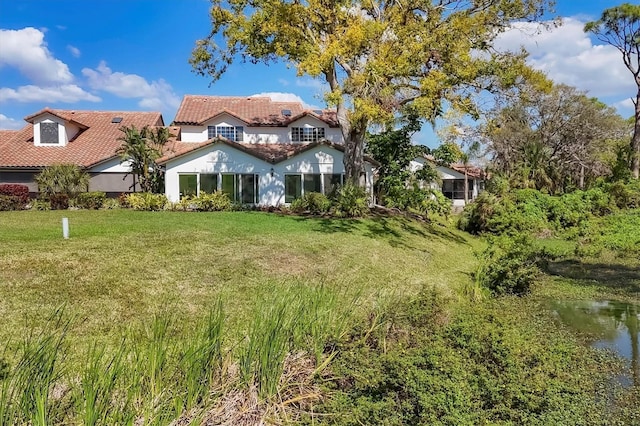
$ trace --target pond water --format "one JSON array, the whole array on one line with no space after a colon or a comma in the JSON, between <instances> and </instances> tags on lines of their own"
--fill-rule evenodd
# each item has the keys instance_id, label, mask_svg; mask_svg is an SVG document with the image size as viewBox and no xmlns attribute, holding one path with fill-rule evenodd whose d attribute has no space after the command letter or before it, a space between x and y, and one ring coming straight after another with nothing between
<instances>
[{"instance_id":1,"label":"pond water","mask_svg":"<svg viewBox=\"0 0 640 426\"><path fill-rule=\"evenodd\" d=\"M607 300L602 301L557 301L552 304L552 308L562 321L576 330L594 336L593 346L598 348L609 349L627 361L630 368L629 374L619 378L622 384L628 386L632 385L640 386L640 351L639 347L640 333L640 304L636 304Z\"/></svg>"}]
</instances>

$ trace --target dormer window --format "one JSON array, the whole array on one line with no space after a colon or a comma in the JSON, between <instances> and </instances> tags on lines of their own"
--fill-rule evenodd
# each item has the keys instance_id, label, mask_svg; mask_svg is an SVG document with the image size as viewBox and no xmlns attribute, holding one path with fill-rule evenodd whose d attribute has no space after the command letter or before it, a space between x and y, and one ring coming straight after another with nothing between
<instances>
[{"instance_id":1,"label":"dormer window","mask_svg":"<svg viewBox=\"0 0 640 426\"><path fill-rule=\"evenodd\" d=\"M292 127L291 130L292 142L316 142L325 139L325 129L322 127Z\"/></svg>"},{"instance_id":2,"label":"dormer window","mask_svg":"<svg viewBox=\"0 0 640 426\"><path fill-rule=\"evenodd\" d=\"M40 122L40 144L59 144L59 134L58 123L52 122Z\"/></svg>"},{"instance_id":3,"label":"dormer window","mask_svg":"<svg viewBox=\"0 0 640 426\"><path fill-rule=\"evenodd\" d=\"M219 136L227 139L232 141L241 142L243 141L243 126L208 126L208 139L212 139Z\"/></svg>"}]
</instances>

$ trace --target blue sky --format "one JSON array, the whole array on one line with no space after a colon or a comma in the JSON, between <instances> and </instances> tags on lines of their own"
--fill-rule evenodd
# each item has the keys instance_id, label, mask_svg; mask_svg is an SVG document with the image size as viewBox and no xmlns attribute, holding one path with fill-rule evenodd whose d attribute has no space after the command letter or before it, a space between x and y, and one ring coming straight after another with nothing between
<instances>
[{"instance_id":1,"label":"blue sky","mask_svg":"<svg viewBox=\"0 0 640 426\"><path fill-rule=\"evenodd\" d=\"M184 94L245 95L273 93L275 97L289 99L296 96L311 106L323 106L320 83L309 78L296 78L295 71L284 64L256 65L239 61L233 64L223 78L210 87L208 79L192 73L188 60L195 41L205 36L210 29L208 0L117 0L99 1L77 0L0 0L0 128L21 128L24 124L23 118L47 106L66 109L117 110L148 110L161 111L167 124L172 121L181 98ZM602 10L622 2L607 0L557 0L556 15L567 18L564 25L550 33L538 34L525 24L501 37L500 44L506 48L516 48L523 43L531 52L531 65L545 71L555 80L576 86L614 106L625 116L631 116L631 97L635 86L631 75L624 67L615 49L598 45L581 32L585 21L597 18ZM416 136L420 144L435 145L433 132L425 131Z\"/></svg>"}]
</instances>

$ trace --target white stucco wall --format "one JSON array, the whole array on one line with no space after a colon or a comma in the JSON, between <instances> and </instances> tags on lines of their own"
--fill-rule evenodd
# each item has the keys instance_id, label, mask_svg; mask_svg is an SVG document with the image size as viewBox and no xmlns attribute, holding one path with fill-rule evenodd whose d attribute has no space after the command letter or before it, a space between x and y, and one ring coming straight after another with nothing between
<instances>
[{"instance_id":1,"label":"white stucco wall","mask_svg":"<svg viewBox=\"0 0 640 426\"><path fill-rule=\"evenodd\" d=\"M88 170L89 172L102 173L125 173L130 171L130 163L126 162L120 165L120 158L114 158L110 160L99 164L95 166Z\"/></svg>"},{"instance_id":2,"label":"white stucco wall","mask_svg":"<svg viewBox=\"0 0 640 426\"><path fill-rule=\"evenodd\" d=\"M290 124L288 128L280 127L249 127L242 121L228 114L222 114L205 123L201 126L181 126L181 140L184 142L202 142L208 140L208 126L243 126L243 142L248 143L291 143L291 127L325 127L325 139L338 143L342 142L342 135L339 128L330 128L328 124L309 116L303 117Z\"/></svg>"},{"instance_id":3,"label":"white stucco wall","mask_svg":"<svg viewBox=\"0 0 640 426\"><path fill-rule=\"evenodd\" d=\"M270 163L221 143L217 143L187 154L166 163L165 188L166 196L173 202L179 201L179 174L222 173L252 173L258 175L259 205L275 206L284 204L285 193L284 182L286 174L300 173L337 174L344 173L343 158L342 152L327 146L319 146L304 152L299 155L276 164ZM373 179L372 166L366 162L366 180L370 191L372 187Z\"/></svg>"}]
</instances>

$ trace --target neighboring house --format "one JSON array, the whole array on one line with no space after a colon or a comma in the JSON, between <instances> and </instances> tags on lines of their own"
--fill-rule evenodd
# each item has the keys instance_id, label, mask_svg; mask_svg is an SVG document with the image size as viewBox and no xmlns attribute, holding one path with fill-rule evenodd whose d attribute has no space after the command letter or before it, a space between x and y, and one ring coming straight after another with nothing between
<instances>
[{"instance_id":1,"label":"neighboring house","mask_svg":"<svg viewBox=\"0 0 640 426\"><path fill-rule=\"evenodd\" d=\"M426 158L417 158L412 161L410 166L412 171L420 170L428 161L437 170L441 180L441 185L437 186L447 198L451 199L454 207L463 207L465 203L464 189L465 171L466 168L468 183L468 200L472 201L484 190L485 174L483 170L474 166L467 166L460 164L454 164L447 166L436 164L433 158L429 156Z\"/></svg>"},{"instance_id":2,"label":"neighboring house","mask_svg":"<svg viewBox=\"0 0 640 426\"><path fill-rule=\"evenodd\" d=\"M235 202L268 206L275 206L288 203L308 192L329 193L334 186L344 182L343 139L333 110L307 110L298 102L275 102L267 97L228 97L187 95L183 99L173 124L180 129L175 140L168 144L164 156L157 162L165 168L165 192L170 201L178 201L182 196L222 190ZM374 160L367 158L365 162L365 180L368 191L372 189Z\"/></svg>"},{"instance_id":3,"label":"neighboring house","mask_svg":"<svg viewBox=\"0 0 640 426\"><path fill-rule=\"evenodd\" d=\"M102 191L112 196L133 190L133 177L127 174L129 166L121 163L115 151L123 143L119 138L124 134L119 130L123 126L133 126L140 128L147 126L164 126L162 115L158 112L92 111L75 111L46 108L24 119L28 123L22 130L12 131L0 131L0 183L15 183L27 185L32 193L39 191L33 177L47 166L58 163L71 163L79 166L90 174L89 191Z\"/></svg>"}]
</instances>

